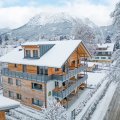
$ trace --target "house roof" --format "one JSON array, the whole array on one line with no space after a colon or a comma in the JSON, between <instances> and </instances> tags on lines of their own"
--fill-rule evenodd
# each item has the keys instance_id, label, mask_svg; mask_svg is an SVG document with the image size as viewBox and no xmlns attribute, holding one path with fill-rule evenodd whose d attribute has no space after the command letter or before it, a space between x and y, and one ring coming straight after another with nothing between
<instances>
[{"instance_id":1,"label":"house roof","mask_svg":"<svg viewBox=\"0 0 120 120\"><path fill-rule=\"evenodd\" d=\"M20 49L24 49L21 47L19 47L15 49L11 52L10 52L4 56L3 55L0 59L1 62L10 63L23 64L39 66L45 66L52 67L61 68L62 66L69 57L75 50L80 44L83 44L81 40L68 40L64 41L48 41L42 42L44 41L40 42L28 42L22 45L22 46L35 45L52 44L54 44L54 46L42 56L41 55L40 59L24 59L24 50L20 51L18 50ZM86 49L86 54L89 54L90 57L90 55L86 48L85 51Z\"/></svg>"},{"instance_id":2,"label":"house roof","mask_svg":"<svg viewBox=\"0 0 120 120\"><path fill-rule=\"evenodd\" d=\"M2 96L0 96L0 111L4 111L18 107L19 107L20 103L16 101L10 99Z\"/></svg>"},{"instance_id":3,"label":"house roof","mask_svg":"<svg viewBox=\"0 0 120 120\"><path fill-rule=\"evenodd\" d=\"M106 50L102 50L104 51L113 52L114 50L114 43L107 43L103 44L97 44L98 48L108 48Z\"/></svg>"}]
</instances>

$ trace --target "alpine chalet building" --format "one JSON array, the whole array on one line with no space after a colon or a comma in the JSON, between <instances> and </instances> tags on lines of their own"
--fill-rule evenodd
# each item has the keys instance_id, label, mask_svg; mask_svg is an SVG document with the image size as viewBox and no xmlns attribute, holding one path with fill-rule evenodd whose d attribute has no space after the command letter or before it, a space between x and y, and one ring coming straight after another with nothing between
<instances>
[{"instance_id":1,"label":"alpine chalet building","mask_svg":"<svg viewBox=\"0 0 120 120\"><path fill-rule=\"evenodd\" d=\"M43 106L47 107L47 103L49 99L49 98L53 97L60 101L62 105L66 106L71 100L71 96L74 96L80 88L81 87L86 86L87 74L86 70L87 68L87 64L86 59L91 56L89 52L81 40L68 40L64 41L50 41L32 42L28 42L15 49L7 54L0 58L0 62L5 63L6 63L6 68L3 68L1 74L2 74L3 88L3 94L4 96L21 102L21 103L37 109L39 109ZM82 63L81 60L85 60Z\"/></svg>"}]
</instances>

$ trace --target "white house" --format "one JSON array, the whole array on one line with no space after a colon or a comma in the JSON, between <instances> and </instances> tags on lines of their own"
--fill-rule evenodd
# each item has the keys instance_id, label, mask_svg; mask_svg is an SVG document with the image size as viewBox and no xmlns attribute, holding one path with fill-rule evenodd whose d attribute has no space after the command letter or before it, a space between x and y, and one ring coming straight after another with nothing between
<instances>
[{"instance_id":1,"label":"white house","mask_svg":"<svg viewBox=\"0 0 120 120\"><path fill-rule=\"evenodd\" d=\"M112 61L111 57L114 51L114 43L106 43L104 44L97 44L96 53L95 51L93 58L92 56L92 61L101 62L112 62Z\"/></svg>"}]
</instances>

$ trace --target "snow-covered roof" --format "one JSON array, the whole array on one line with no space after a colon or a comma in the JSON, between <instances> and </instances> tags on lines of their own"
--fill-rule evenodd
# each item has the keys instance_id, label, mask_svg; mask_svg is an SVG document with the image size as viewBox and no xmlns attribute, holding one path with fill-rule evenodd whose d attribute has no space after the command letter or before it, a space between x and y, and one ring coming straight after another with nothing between
<instances>
[{"instance_id":1,"label":"snow-covered roof","mask_svg":"<svg viewBox=\"0 0 120 120\"><path fill-rule=\"evenodd\" d=\"M50 44L54 44L54 46L42 56L41 55L40 59L24 59L24 50L20 51L19 50L20 48L23 49L22 47L19 47L15 49L11 52L10 52L4 56L1 57L0 60L2 62L10 63L23 64L39 66L45 66L52 67L61 68L62 66L69 57L73 52L80 44L83 41L79 40L68 40L64 41L48 41L42 42L44 41L40 42L28 42L22 45L37 45Z\"/></svg>"},{"instance_id":2,"label":"snow-covered roof","mask_svg":"<svg viewBox=\"0 0 120 120\"><path fill-rule=\"evenodd\" d=\"M87 62L89 68L90 67L94 65L97 65L99 63L93 62Z\"/></svg>"},{"instance_id":3,"label":"snow-covered roof","mask_svg":"<svg viewBox=\"0 0 120 120\"><path fill-rule=\"evenodd\" d=\"M114 43L106 43L104 44L97 44L98 48L107 48L107 49L103 51L113 52L114 48Z\"/></svg>"},{"instance_id":4,"label":"snow-covered roof","mask_svg":"<svg viewBox=\"0 0 120 120\"><path fill-rule=\"evenodd\" d=\"M18 107L19 107L20 103L18 102L5 97L4 98L1 94L0 99L0 111L3 111L11 109Z\"/></svg>"}]
</instances>

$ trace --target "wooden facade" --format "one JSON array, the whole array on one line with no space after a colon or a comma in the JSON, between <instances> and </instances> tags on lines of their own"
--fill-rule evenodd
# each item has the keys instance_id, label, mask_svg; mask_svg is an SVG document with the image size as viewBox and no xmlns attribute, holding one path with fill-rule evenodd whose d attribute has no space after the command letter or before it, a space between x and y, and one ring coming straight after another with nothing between
<instances>
[{"instance_id":1,"label":"wooden facade","mask_svg":"<svg viewBox=\"0 0 120 120\"><path fill-rule=\"evenodd\" d=\"M32 107L38 109L40 109L40 107L36 107L38 106L32 104L32 98L35 98L39 100L43 101L43 102L45 106L46 99L45 101L45 84L43 83L37 83L42 85L42 91L38 90L32 89L32 83L36 83L37 82L27 81L29 80L18 79L21 81L21 85L19 86L16 85L16 78L12 78L13 82L13 84L9 84L8 81L8 77L3 77L3 87L4 91L3 89L3 94L5 97L9 97L9 91L13 92L14 94L13 98L12 96L11 99L15 99L15 100L19 101L24 104ZM17 98L16 94L20 94L21 96L21 100L17 99Z\"/></svg>"},{"instance_id":2,"label":"wooden facade","mask_svg":"<svg viewBox=\"0 0 120 120\"><path fill-rule=\"evenodd\" d=\"M0 120L6 120L5 116L5 112L4 111L0 111Z\"/></svg>"}]
</instances>

